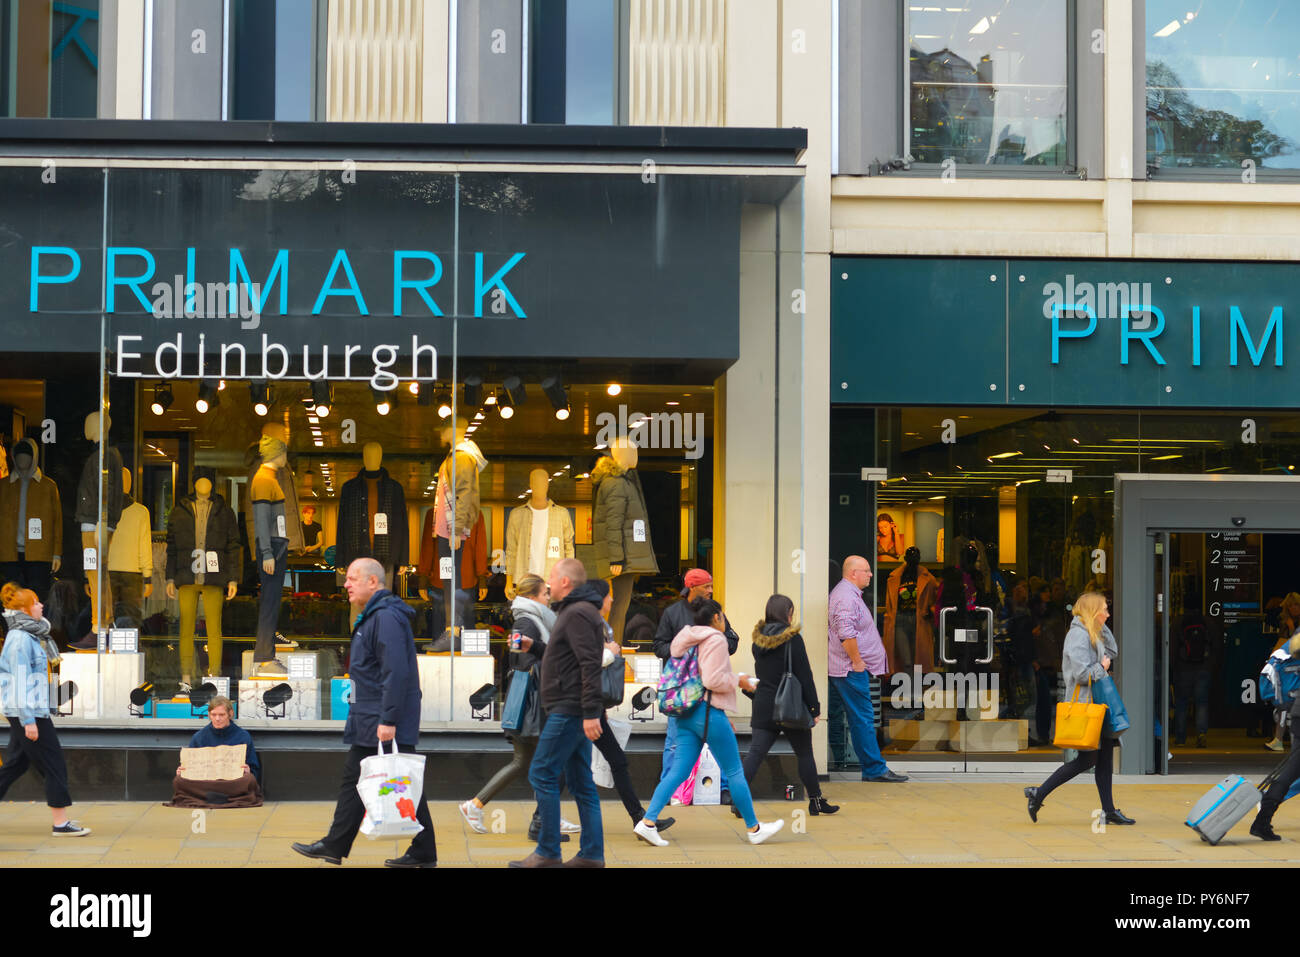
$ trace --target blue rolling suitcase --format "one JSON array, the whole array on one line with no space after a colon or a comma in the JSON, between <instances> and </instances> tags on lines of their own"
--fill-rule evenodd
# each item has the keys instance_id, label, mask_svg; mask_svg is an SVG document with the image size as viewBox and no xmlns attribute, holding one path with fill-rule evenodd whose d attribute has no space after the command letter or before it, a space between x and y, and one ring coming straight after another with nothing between
<instances>
[{"instance_id":1,"label":"blue rolling suitcase","mask_svg":"<svg viewBox=\"0 0 1300 957\"><path fill-rule=\"evenodd\" d=\"M1240 775L1230 775L1217 784L1198 801L1187 818L1186 824L1197 832L1204 841L1216 845L1238 822L1259 805L1262 793L1271 786L1280 770L1280 765L1256 788Z\"/></svg>"}]
</instances>

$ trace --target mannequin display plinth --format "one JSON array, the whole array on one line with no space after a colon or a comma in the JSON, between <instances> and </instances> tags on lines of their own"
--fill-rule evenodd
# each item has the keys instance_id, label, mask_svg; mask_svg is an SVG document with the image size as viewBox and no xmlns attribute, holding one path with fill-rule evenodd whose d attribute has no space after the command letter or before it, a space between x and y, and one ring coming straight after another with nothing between
<instances>
[{"instance_id":1,"label":"mannequin display plinth","mask_svg":"<svg viewBox=\"0 0 1300 957\"><path fill-rule=\"evenodd\" d=\"M169 516L167 542L167 597L179 599L181 683L188 686L195 674L195 635L198 603L202 600L208 645L208 674L221 675L222 641L222 602L234 597L241 568L241 553L236 516L220 495L214 494L211 472L197 469L193 495L177 503Z\"/></svg>"},{"instance_id":2,"label":"mannequin display plinth","mask_svg":"<svg viewBox=\"0 0 1300 957\"><path fill-rule=\"evenodd\" d=\"M153 552L151 534L151 519L148 509L142 504L134 502L130 496L132 477L130 469L122 468L123 502L124 506L108 552L107 563L111 592L114 598L113 609L113 622L116 627L141 627L143 620L143 601L152 594Z\"/></svg>"},{"instance_id":3,"label":"mannequin display plinth","mask_svg":"<svg viewBox=\"0 0 1300 957\"><path fill-rule=\"evenodd\" d=\"M619 439L611 444L610 453L599 460L591 473L594 488L593 539L597 576L610 579L613 599L609 622L614 631L614 641L621 645L626 616L636 578L643 574L657 574L659 570L651 538L647 511L639 477L636 472L638 454L636 446L625 439Z\"/></svg>"},{"instance_id":4,"label":"mannequin display plinth","mask_svg":"<svg viewBox=\"0 0 1300 957\"><path fill-rule=\"evenodd\" d=\"M13 466L7 478L0 479L0 577L6 582L12 581L35 592L42 603L46 598L52 576L62 565L62 504L57 486L38 466L38 447L32 439L21 439L14 445L11 455Z\"/></svg>"},{"instance_id":5,"label":"mannequin display plinth","mask_svg":"<svg viewBox=\"0 0 1300 957\"><path fill-rule=\"evenodd\" d=\"M120 453L106 442L112 421L107 413L93 412L86 416L83 434L94 445L84 464L78 486L75 519L80 526L83 552L83 569L89 584L92 604L92 630L97 632L109 626L105 609L112 607L107 579L100 576L99 569L104 562L123 507L121 480L123 465Z\"/></svg>"}]
</instances>

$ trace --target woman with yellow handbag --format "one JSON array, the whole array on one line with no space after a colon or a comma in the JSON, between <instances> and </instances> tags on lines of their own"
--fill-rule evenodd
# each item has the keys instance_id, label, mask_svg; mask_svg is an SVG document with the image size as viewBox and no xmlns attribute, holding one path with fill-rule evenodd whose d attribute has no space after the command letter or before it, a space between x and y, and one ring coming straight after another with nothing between
<instances>
[{"instance_id":1,"label":"woman with yellow handbag","mask_svg":"<svg viewBox=\"0 0 1300 957\"><path fill-rule=\"evenodd\" d=\"M1105 677L1111 664L1118 654L1115 638L1106 624L1109 614L1105 596L1097 591L1080 595L1073 607L1073 622L1065 638L1062 659L1062 668L1066 689L1070 690L1075 712L1080 706L1105 709L1092 704L1091 683ZM1115 808L1112 795L1113 753L1116 739L1102 734L1094 750L1080 750L1078 756L1062 765L1040 787L1024 789L1031 821L1036 822L1038 813L1047 796L1058 787L1085 771L1096 766L1095 779L1107 824L1130 825L1136 822ZM1070 703L1062 702L1057 710L1070 708Z\"/></svg>"}]
</instances>

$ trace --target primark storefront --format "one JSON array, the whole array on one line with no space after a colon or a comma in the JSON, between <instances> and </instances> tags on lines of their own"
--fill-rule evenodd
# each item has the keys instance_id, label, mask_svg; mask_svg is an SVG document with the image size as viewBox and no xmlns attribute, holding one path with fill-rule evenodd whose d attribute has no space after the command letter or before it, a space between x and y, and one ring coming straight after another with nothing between
<instances>
[{"instance_id":1,"label":"primark storefront","mask_svg":"<svg viewBox=\"0 0 1300 957\"><path fill-rule=\"evenodd\" d=\"M5 576L39 592L62 646L59 724L80 798L167 796L180 747L201 724L212 693L229 695L264 755L266 788L277 800L330 794L348 705L350 612L340 574L355 557L375 557L414 612L422 692L422 749L446 798L498 769L508 745L498 726L508 671L505 642L515 581L570 556L605 577L622 532L592 502L601 478L635 472L647 519L632 531L642 558L614 577L614 628L626 641L626 696L616 715L635 728L629 751L657 767L665 720L639 690L656 682L658 662L626 624L656 617L676 594L684 568L705 566L724 584L726 469L756 471L784 554L802 546L798 463L775 480L770 446L761 464L727 452L726 404L754 408L750 430L789 433L801 412L800 314L779 308L802 283L802 131L8 120L0 144L0 261L4 348L0 352L0 562ZM750 588L802 597L802 577L771 568L754 578L739 553L726 564L738 603ZM778 368L761 398L728 383L727 372L742 356L752 369ZM441 494L470 535L454 557L432 511ZM275 506L264 520L253 500Z\"/></svg>"},{"instance_id":2,"label":"primark storefront","mask_svg":"<svg viewBox=\"0 0 1300 957\"><path fill-rule=\"evenodd\" d=\"M1258 703L1257 675L1285 626L1286 596L1300 600L1300 418L1294 367L1294 264L840 257L833 261L831 552L875 555L874 600L895 672L884 686L884 732L897 762L970 769L1058 760L1050 741L1063 638L1074 598L1088 590L1107 594L1120 651L1116 672L1133 724L1120 759L1126 773L1206 769L1226 760L1272 766L1266 742L1278 747L1269 709Z\"/></svg>"}]
</instances>

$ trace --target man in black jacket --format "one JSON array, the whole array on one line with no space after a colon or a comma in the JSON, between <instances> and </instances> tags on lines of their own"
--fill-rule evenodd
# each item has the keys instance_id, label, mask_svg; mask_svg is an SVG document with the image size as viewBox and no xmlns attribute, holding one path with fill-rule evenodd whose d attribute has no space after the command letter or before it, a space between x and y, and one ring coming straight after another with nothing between
<instances>
[{"instance_id":1,"label":"man in black jacket","mask_svg":"<svg viewBox=\"0 0 1300 957\"><path fill-rule=\"evenodd\" d=\"M348 856L366 811L357 789L362 759L376 754L381 744L396 740L399 752L414 752L418 740L420 713L420 692L412 627L413 609L384 587L385 568L373 558L358 558L348 568L345 585L351 604L363 608L355 623L350 652L350 672L354 697L345 726L344 743L350 744L332 826L325 838L308 845L293 843L292 848L302 855L338 865ZM402 857L385 861L392 868L436 867L436 846L433 826L422 791L415 818L423 827Z\"/></svg>"},{"instance_id":2,"label":"man in black jacket","mask_svg":"<svg viewBox=\"0 0 1300 957\"><path fill-rule=\"evenodd\" d=\"M562 559L553 566L549 583L552 602L558 602L558 615L542 660L540 691L547 716L528 775L543 819L537 847L525 860L511 862L510 867L604 867L603 832L599 799L591 774L591 743L601 735L601 717L604 709L601 691L601 663L605 637L604 623L599 610L603 596L587 584L585 568L577 559ZM566 864L561 860L559 779L562 772L579 809L582 835L578 855Z\"/></svg>"},{"instance_id":3,"label":"man in black jacket","mask_svg":"<svg viewBox=\"0 0 1300 957\"><path fill-rule=\"evenodd\" d=\"M693 624L689 603L698 598L713 598L713 579L705 569L693 568L685 574L682 598L665 609L656 631L653 648L655 655L665 662L671 657L671 641L683 628ZM661 781L671 770L677 745L676 718L667 715L667 728L662 762ZM739 637L724 616L724 632L729 654L734 655L738 647ZM730 804L730 791L724 774L721 779L721 803Z\"/></svg>"}]
</instances>

